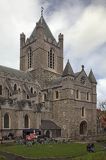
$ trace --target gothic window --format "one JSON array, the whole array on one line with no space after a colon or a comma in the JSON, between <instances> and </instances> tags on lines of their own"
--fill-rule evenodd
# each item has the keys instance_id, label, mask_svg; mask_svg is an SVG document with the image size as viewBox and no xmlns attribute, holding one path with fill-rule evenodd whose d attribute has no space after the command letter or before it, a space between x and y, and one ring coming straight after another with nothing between
<instances>
[{"instance_id":1,"label":"gothic window","mask_svg":"<svg viewBox=\"0 0 106 160\"><path fill-rule=\"evenodd\" d=\"M6 113L4 116L4 128L9 128L9 115Z\"/></svg>"},{"instance_id":2,"label":"gothic window","mask_svg":"<svg viewBox=\"0 0 106 160\"><path fill-rule=\"evenodd\" d=\"M49 52L48 53L48 67L54 69L54 52L52 48L51 48Z\"/></svg>"},{"instance_id":3,"label":"gothic window","mask_svg":"<svg viewBox=\"0 0 106 160\"><path fill-rule=\"evenodd\" d=\"M81 116L84 117L85 115L85 108L83 106L81 109Z\"/></svg>"},{"instance_id":4,"label":"gothic window","mask_svg":"<svg viewBox=\"0 0 106 160\"><path fill-rule=\"evenodd\" d=\"M47 95L48 94L44 93L44 101L48 100L47 99Z\"/></svg>"},{"instance_id":5,"label":"gothic window","mask_svg":"<svg viewBox=\"0 0 106 160\"><path fill-rule=\"evenodd\" d=\"M14 91L18 90L17 89L17 85L15 83L14 85Z\"/></svg>"},{"instance_id":6,"label":"gothic window","mask_svg":"<svg viewBox=\"0 0 106 160\"><path fill-rule=\"evenodd\" d=\"M76 90L76 98L79 99L79 90Z\"/></svg>"},{"instance_id":7,"label":"gothic window","mask_svg":"<svg viewBox=\"0 0 106 160\"><path fill-rule=\"evenodd\" d=\"M86 96L88 102L90 99L90 94L91 93L87 92L87 98Z\"/></svg>"},{"instance_id":8,"label":"gothic window","mask_svg":"<svg viewBox=\"0 0 106 160\"><path fill-rule=\"evenodd\" d=\"M32 68L32 52L31 47L29 47L28 52L28 69L31 68Z\"/></svg>"},{"instance_id":9,"label":"gothic window","mask_svg":"<svg viewBox=\"0 0 106 160\"><path fill-rule=\"evenodd\" d=\"M27 95L27 99L29 99L29 95Z\"/></svg>"},{"instance_id":10,"label":"gothic window","mask_svg":"<svg viewBox=\"0 0 106 160\"><path fill-rule=\"evenodd\" d=\"M56 99L60 98L59 97L59 93L60 92L56 91L55 94Z\"/></svg>"},{"instance_id":11,"label":"gothic window","mask_svg":"<svg viewBox=\"0 0 106 160\"><path fill-rule=\"evenodd\" d=\"M29 128L29 119L27 113L24 118L24 128Z\"/></svg>"},{"instance_id":12,"label":"gothic window","mask_svg":"<svg viewBox=\"0 0 106 160\"><path fill-rule=\"evenodd\" d=\"M0 85L0 95L2 95L2 85Z\"/></svg>"},{"instance_id":13,"label":"gothic window","mask_svg":"<svg viewBox=\"0 0 106 160\"><path fill-rule=\"evenodd\" d=\"M33 88L31 86L30 92L33 94Z\"/></svg>"}]
</instances>

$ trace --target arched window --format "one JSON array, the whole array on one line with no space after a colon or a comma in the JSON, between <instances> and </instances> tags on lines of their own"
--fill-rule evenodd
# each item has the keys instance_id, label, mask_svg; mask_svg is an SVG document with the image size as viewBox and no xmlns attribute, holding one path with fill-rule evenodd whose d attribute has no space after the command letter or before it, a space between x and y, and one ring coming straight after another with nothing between
<instances>
[{"instance_id":1,"label":"arched window","mask_svg":"<svg viewBox=\"0 0 106 160\"><path fill-rule=\"evenodd\" d=\"M0 85L0 95L2 95L2 85Z\"/></svg>"},{"instance_id":2,"label":"arched window","mask_svg":"<svg viewBox=\"0 0 106 160\"><path fill-rule=\"evenodd\" d=\"M29 119L27 113L24 118L24 126L25 128L29 128Z\"/></svg>"},{"instance_id":3,"label":"arched window","mask_svg":"<svg viewBox=\"0 0 106 160\"><path fill-rule=\"evenodd\" d=\"M27 95L27 99L29 99L29 95Z\"/></svg>"},{"instance_id":4,"label":"arched window","mask_svg":"<svg viewBox=\"0 0 106 160\"><path fill-rule=\"evenodd\" d=\"M48 94L44 93L44 101L48 100L47 99L47 95Z\"/></svg>"},{"instance_id":5,"label":"arched window","mask_svg":"<svg viewBox=\"0 0 106 160\"><path fill-rule=\"evenodd\" d=\"M28 69L31 68L32 68L32 52L31 47L29 47L28 52Z\"/></svg>"},{"instance_id":6,"label":"arched window","mask_svg":"<svg viewBox=\"0 0 106 160\"><path fill-rule=\"evenodd\" d=\"M80 94L78 89L77 91L76 89L76 98L79 99Z\"/></svg>"},{"instance_id":7,"label":"arched window","mask_svg":"<svg viewBox=\"0 0 106 160\"><path fill-rule=\"evenodd\" d=\"M56 91L55 94L56 99L60 98L59 97L59 93L60 92Z\"/></svg>"},{"instance_id":8,"label":"arched window","mask_svg":"<svg viewBox=\"0 0 106 160\"><path fill-rule=\"evenodd\" d=\"M87 92L87 98L86 96L88 102L90 99L90 94L91 93Z\"/></svg>"},{"instance_id":9,"label":"arched window","mask_svg":"<svg viewBox=\"0 0 106 160\"><path fill-rule=\"evenodd\" d=\"M48 53L48 67L54 69L54 52L52 48L51 48L49 52Z\"/></svg>"},{"instance_id":10,"label":"arched window","mask_svg":"<svg viewBox=\"0 0 106 160\"><path fill-rule=\"evenodd\" d=\"M4 116L4 128L9 128L9 115L6 113Z\"/></svg>"},{"instance_id":11,"label":"arched window","mask_svg":"<svg viewBox=\"0 0 106 160\"><path fill-rule=\"evenodd\" d=\"M33 94L33 88L31 86L30 92Z\"/></svg>"},{"instance_id":12,"label":"arched window","mask_svg":"<svg viewBox=\"0 0 106 160\"><path fill-rule=\"evenodd\" d=\"M15 83L14 85L14 91L18 90L17 89L17 85Z\"/></svg>"},{"instance_id":13,"label":"arched window","mask_svg":"<svg viewBox=\"0 0 106 160\"><path fill-rule=\"evenodd\" d=\"M85 108L83 106L81 109L81 116L84 117L85 115Z\"/></svg>"}]
</instances>

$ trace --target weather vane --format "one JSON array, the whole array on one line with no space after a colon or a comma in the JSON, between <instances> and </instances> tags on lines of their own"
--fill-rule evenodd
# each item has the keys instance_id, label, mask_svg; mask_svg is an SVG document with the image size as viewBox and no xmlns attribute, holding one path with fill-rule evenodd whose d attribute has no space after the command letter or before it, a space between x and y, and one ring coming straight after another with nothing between
<instances>
[{"instance_id":1,"label":"weather vane","mask_svg":"<svg viewBox=\"0 0 106 160\"><path fill-rule=\"evenodd\" d=\"M43 13L44 9L45 8L41 7L41 16L43 16Z\"/></svg>"}]
</instances>

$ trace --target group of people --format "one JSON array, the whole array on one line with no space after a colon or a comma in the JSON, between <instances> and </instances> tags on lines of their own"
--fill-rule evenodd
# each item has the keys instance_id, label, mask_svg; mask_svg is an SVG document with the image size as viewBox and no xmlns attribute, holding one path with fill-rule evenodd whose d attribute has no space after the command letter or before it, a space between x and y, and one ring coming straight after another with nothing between
<instances>
[{"instance_id":1,"label":"group of people","mask_svg":"<svg viewBox=\"0 0 106 160\"><path fill-rule=\"evenodd\" d=\"M87 146L87 151L90 152L94 152L95 150L95 148L94 143L88 143Z\"/></svg>"}]
</instances>

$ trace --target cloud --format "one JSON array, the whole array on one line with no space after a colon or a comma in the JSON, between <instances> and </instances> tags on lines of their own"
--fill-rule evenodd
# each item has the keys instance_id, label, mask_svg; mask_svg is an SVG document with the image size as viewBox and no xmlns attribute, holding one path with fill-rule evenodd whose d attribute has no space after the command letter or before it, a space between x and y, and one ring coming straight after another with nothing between
<instances>
[{"instance_id":1,"label":"cloud","mask_svg":"<svg viewBox=\"0 0 106 160\"><path fill-rule=\"evenodd\" d=\"M28 38L35 26L37 21L39 20L40 14L40 9L42 5L44 8L44 17L52 32L54 36L58 41L58 35L60 32L64 34L64 56L65 64L68 58L69 59L75 72L81 70L81 65L84 64L86 72L89 73L90 69L92 68L95 75L98 81L98 94L99 100L103 95L106 90L104 86L106 81L106 53L105 55L106 49L106 0L64 0L23 0L24 1L19 0L15 0L7 1L9 0L0 1L0 34L1 32L0 39L0 65L4 65L10 67L19 68L19 63L20 49L19 42L20 36L19 38L20 33L24 32Z\"/></svg>"},{"instance_id":2,"label":"cloud","mask_svg":"<svg viewBox=\"0 0 106 160\"><path fill-rule=\"evenodd\" d=\"M71 36L70 40L71 46L72 47L74 52L75 52L77 56L81 54L90 54L90 52L100 45L106 41L106 17L106 9L104 7L98 6L99 7L92 6L88 6L79 18L79 20L71 27L70 28L69 33L66 34ZM68 40L67 43L68 45Z\"/></svg>"},{"instance_id":3,"label":"cloud","mask_svg":"<svg viewBox=\"0 0 106 160\"><path fill-rule=\"evenodd\" d=\"M105 97L106 93L106 79L99 79L98 82L97 91L98 95L97 93L98 97L98 102L103 101L105 101L106 99L106 95Z\"/></svg>"},{"instance_id":4,"label":"cloud","mask_svg":"<svg viewBox=\"0 0 106 160\"><path fill-rule=\"evenodd\" d=\"M40 4L38 0L36 0L36 2L33 0L22 0L24 1L18 0L14 1L14 0L9 1L7 0L2 0L4 1L0 1L0 34L1 32L0 41L0 64L3 65L15 68L19 68L19 59L20 53L19 45L20 33L24 31L29 36L32 31L32 27L34 27L36 22L38 19L40 12L39 13L40 8Z\"/></svg>"}]
</instances>

